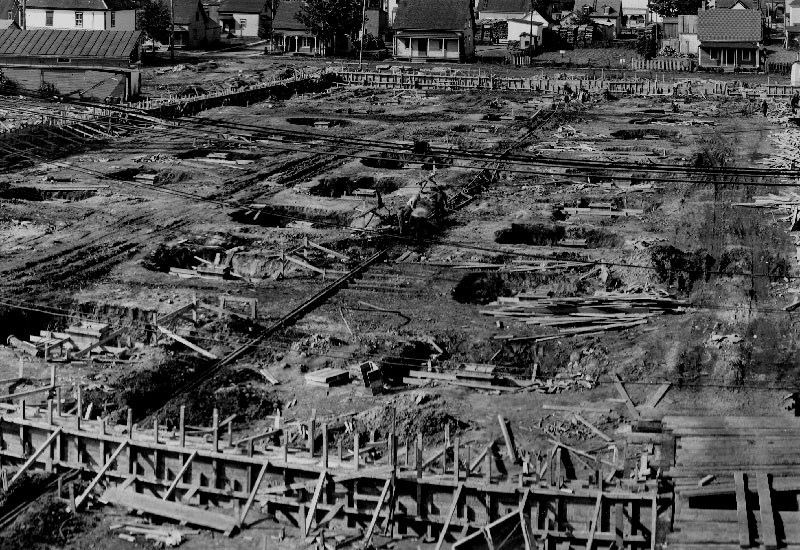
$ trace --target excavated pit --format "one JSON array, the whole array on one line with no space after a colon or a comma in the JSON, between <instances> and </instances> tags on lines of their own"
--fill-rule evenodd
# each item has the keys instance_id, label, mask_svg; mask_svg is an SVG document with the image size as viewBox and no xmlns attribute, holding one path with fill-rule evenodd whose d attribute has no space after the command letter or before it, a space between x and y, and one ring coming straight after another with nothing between
<instances>
[{"instance_id":1,"label":"excavated pit","mask_svg":"<svg viewBox=\"0 0 800 550\"><path fill-rule=\"evenodd\" d=\"M400 186L400 182L393 178L381 178L377 179L370 176L366 176L357 178L343 177L324 178L317 184L309 188L309 194L317 196L337 198L346 195L351 195L358 189L370 189L385 195L397 190Z\"/></svg>"},{"instance_id":2,"label":"excavated pit","mask_svg":"<svg viewBox=\"0 0 800 550\"><path fill-rule=\"evenodd\" d=\"M349 226L352 216L351 212L341 212L327 211L311 208L305 208L285 206L269 206L259 209L241 209L234 211L230 214L231 218L238 223L259 225L269 227L283 228L301 225L308 227L334 225L339 226L344 225Z\"/></svg>"}]
</instances>

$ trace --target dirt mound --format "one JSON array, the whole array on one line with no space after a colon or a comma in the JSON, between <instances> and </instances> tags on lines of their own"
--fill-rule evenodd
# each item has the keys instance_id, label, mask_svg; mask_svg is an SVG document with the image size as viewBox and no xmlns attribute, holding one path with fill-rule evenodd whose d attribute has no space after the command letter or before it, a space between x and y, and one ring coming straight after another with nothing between
<instances>
[{"instance_id":1,"label":"dirt mound","mask_svg":"<svg viewBox=\"0 0 800 550\"><path fill-rule=\"evenodd\" d=\"M713 257L704 250L700 250L690 253L686 253L671 245L663 244L651 246L650 253L651 261L658 279L661 283L665 283L669 285L676 284L679 291L690 291L694 283L703 278L707 278L709 271L716 263Z\"/></svg>"},{"instance_id":2,"label":"dirt mound","mask_svg":"<svg viewBox=\"0 0 800 550\"><path fill-rule=\"evenodd\" d=\"M395 432L400 442L414 439L420 432L427 442L435 443L443 441L446 426L450 426L450 434L454 435L469 427L469 423L458 419L447 413L448 404L441 396L424 392L416 391L398 397L383 407L368 410L355 416L354 429L360 433L369 433L375 430L380 438L390 432L394 421Z\"/></svg>"},{"instance_id":3,"label":"dirt mound","mask_svg":"<svg viewBox=\"0 0 800 550\"><path fill-rule=\"evenodd\" d=\"M18 517L12 525L4 533L0 534L0 547L6 550L42 550L60 547L65 544L76 534L84 528L86 520L84 516L71 513L65 503L54 495L47 495L37 501Z\"/></svg>"},{"instance_id":4,"label":"dirt mound","mask_svg":"<svg viewBox=\"0 0 800 550\"><path fill-rule=\"evenodd\" d=\"M502 244L550 245L555 245L566 236L566 232L563 226L549 226L542 224L515 224L508 228L498 230L495 234L495 242Z\"/></svg>"},{"instance_id":5,"label":"dirt mound","mask_svg":"<svg viewBox=\"0 0 800 550\"><path fill-rule=\"evenodd\" d=\"M554 276L550 274L524 273L469 273L463 277L452 291L452 298L460 303L471 304L487 304L502 296L511 296L523 290L532 289L551 282ZM564 278L560 274L558 278Z\"/></svg>"},{"instance_id":6,"label":"dirt mound","mask_svg":"<svg viewBox=\"0 0 800 550\"><path fill-rule=\"evenodd\" d=\"M621 247L624 243L624 239L618 235L602 229L577 227L571 229L569 233L569 238L580 239L585 239L587 248L610 248Z\"/></svg>"}]
</instances>

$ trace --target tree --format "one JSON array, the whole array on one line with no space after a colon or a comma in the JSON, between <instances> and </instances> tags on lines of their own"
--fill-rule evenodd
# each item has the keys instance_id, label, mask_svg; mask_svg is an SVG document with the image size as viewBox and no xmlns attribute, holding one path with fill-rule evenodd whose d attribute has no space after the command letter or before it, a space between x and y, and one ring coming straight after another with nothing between
<instances>
[{"instance_id":1,"label":"tree","mask_svg":"<svg viewBox=\"0 0 800 550\"><path fill-rule=\"evenodd\" d=\"M362 5L361 0L307 0L302 9L296 16L297 20L304 25L311 32L317 35L323 42L330 41L335 43L335 39L340 36L348 36L353 42L361 29Z\"/></svg>"},{"instance_id":2,"label":"tree","mask_svg":"<svg viewBox=\"0 0 800 550\"><path fill-rule=\"evenodd\" d=\"M260 38L267 39L271 37L273 32L273 21L275 12L278 7L278 0L266 0L265 4L259 16L259 20L258 35Z\"/></svg>"},{"instance_id":3,"label":"tree","mask_svg":"<svg viewBox=\"0 0 800 550\"><path fill-rule=\"evenodd\" d=\"M648 60L656 57L657 51L657 43L655 37L649 33L643 32L638 36L636 46L636 52L645 59Z\"/></svg>"},{"instance_id":4,"label":"tree","mask_svg":"<svg viewBox=\"0 0 800 550\"><path fill-rule=\"evenodd\" d=\"M653 11L665 17L673 17L679 15L696 15L702 4L702 0L651 0L650 7Z\"/></svg>"},{"instance_id":5,"label":"tree","mask_svg":"<svg viewBox=\"0 0 800 550\"><path fill-rule=\"evenodd\" d=\"M137 28L143 31L150 39L163 43L168 43L171 27L171 15L169 5L159 0L143 0L140 8L137 13Z\"/></svg>"}]
</instances>

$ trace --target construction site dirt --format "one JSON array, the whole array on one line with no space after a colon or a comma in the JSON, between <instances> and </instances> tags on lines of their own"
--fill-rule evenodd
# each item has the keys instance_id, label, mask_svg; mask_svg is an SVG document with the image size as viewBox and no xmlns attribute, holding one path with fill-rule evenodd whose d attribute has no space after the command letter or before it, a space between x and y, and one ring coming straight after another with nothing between
<instances>
[{"instance_id":1,"label":"construction site dirt","mask_svg":"<svg viewBox=\"0 0 800 550\"><path fill-rule=\"evenodd\" d=\"M304 548L611 549L782 547L800 545L800 464L793 447L800 430L793 406L800 377L795 310L799 306L796 171L800 131L785 99L749 78L747 86L699 77L650 81L646 94L571 74L515 71L526 89L462 89L433 77L484 78L462 67L424 73L428 84L388 89L341 78L334 65L223 56L212 62L143 70L144 102L114 106L0 95L0 106L10 124L0 136L0 518L0 548Z\"/></svg>"}]
</instances>

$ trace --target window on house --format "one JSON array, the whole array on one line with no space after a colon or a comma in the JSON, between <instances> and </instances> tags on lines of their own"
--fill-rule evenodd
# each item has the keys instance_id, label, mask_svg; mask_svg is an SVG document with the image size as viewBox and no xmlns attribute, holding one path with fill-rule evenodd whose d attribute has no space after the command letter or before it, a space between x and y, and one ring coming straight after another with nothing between
<instances>
[{"instance_id":1,"label":"window on house","mask_svg":"<svg viewBox=\"0 0 800 550\"><path fill-rule=\"evenodd\" d=\"M720 57L720 52L721 50L717 48L711 48L709 51L710 58L713 60L717 60L718 61Z\"/></svg>"},{"instance_id":2,"label":"window on house","mask_svg":"<svg viewBox=\"0 0 800 550\"><path fill-rule=\"evenodd\" d=\"M45 16L46 14L46 20L45 22L46 26L53 26L53 20L54 12L51 10L47 10Z\"/></svg>"},{"instance_id":3,"label":"window on house","mask_svg":"<svg viewBox=\"0 0 800 550\"><path fill-rule=\"evenodd\" d=\"M110 14L110 26L111 28L115 28L116 26L116 15L114 11L113 10Z\"/></svg>"},{"instance_id":4,"label":"window on house","mask_svg":"<svg viewBox=\"0 0 800 550\"><path fill-rule=\"evenodd\" d=\"M82 28L83 26L83 12L75 12L75 27L79 27Z\"/></svg>"},{"instance_id":5,"label":"window on house","mask_svg":"<svg viewBox=\"0 0 800 550\"><path fill-rule=\"evenodd\" d=\"M603 9L604 15L609 15L610 13L610 7L606 6L605 5Z\"/></svg>"},{"instance_id":6,"label":"window on house","mask_svg":"<svg viewBox=\"0 0 800 550\"><path fill-rule=\"evenodd\" d=\"M583 11L585 14L589 14L591 11L591 6L587 5L584 5L583 7Z\"/></svg>"},{"instance_id":7,"label":"window on house","mask_svg":"<svg viewBox=\"0 0 800 550\"><path fill-rule=\"evenodd\" d=\"M741 53L741 60L747 62L752 62L752 51L750 50L742 50Z\"/></svg>"},{"instance_id":8,"label":"window on house","mask_svg":"<svg viewBox=\"0 0 800 550\"><path fill-rule=\"evenodd\" d=\"M247 23L246 19L241 19L240 18L239 23L241 29L245 29L247 27Z\"/></svg>"},{"instance_id":9,"label":"window on house","mask_svg":"<svg viewBox=\"0 0 800 550\"><path fill-rule=\"evenodd\" d=\"M70 63L70 58L66 58L61 57L57 58L57 63Z\"/></svg>"}]
</instances>

